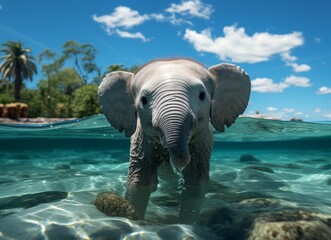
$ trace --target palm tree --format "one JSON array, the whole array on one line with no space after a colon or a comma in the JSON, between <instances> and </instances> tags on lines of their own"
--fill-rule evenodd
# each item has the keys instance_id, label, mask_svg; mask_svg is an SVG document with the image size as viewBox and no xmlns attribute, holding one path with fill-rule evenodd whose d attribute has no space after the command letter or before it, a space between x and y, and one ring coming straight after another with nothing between
<instances>
[{"instance_id":1,"label":"palm tree","mask_svg":"<svg viewBox=\"0 0 331 240\"><path fill-rule=\"evenodd\" d=\"M20 93L22 85L24 79L28 79L32 80L33 75L37 73L37 68L34 62L35 61L34 57L30 55L31 50L28 48L23 48L23 45L21 41L16 42L12 41L8 41L7 43L2 44L3 47L0 52L6 54L0 58L1 62L0 67L0 72L2 76L2 81L10 80L8 81L14 81L15 87L15 100L16 102L20 101Z\"/></svg>"}]
</instances>

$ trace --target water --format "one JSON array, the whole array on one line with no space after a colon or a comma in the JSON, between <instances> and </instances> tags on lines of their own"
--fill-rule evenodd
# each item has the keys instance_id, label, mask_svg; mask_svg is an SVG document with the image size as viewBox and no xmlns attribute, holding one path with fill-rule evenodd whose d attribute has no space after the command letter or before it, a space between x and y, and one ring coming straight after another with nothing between
<instances>
[{"instance_id":1,"label":"water","mask_svg":"<svg viewBox=\"0 0 331 240\"><path fill-rule=\"evenodd\" d=\"M146 221L131 221L127 219L108 217L96 209L93 202L99 192L110 191L123 196L128 165L130 140L111 128L103 115L99 115L79 120L49 125L36 125L22 126L0 125L0 239L167 239L244 239L244 231L240 237L240 219L246 216L246 220L255 214L292 209L309 210L331 215L331 124L290 122L243 118L238 119L236 123L223 134L215 133L215 145L211 159L211 184L203 206L200 223L196 225L186 225L178 224L178 200L181 189L177 189L177 183L172 187L161 181L158 190L151 196L146 215ZM213 208L221 209L222 217L215 222L208 217ZM183 186L181 179L178 185Z\"/></svg>"}]
</instances>

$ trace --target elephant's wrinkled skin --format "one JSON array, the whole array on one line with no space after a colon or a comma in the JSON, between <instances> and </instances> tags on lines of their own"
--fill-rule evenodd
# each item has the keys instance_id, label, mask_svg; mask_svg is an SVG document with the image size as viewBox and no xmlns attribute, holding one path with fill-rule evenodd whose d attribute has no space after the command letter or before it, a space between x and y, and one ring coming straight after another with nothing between
<instances>
[{"instance_id":1,"label":"elephant's wrinkled skin","mask_svg":"<svg viewBox=\"0 0 331 240\"><path fill-rule=\"evenodd\" d=\"M150 63L145 66L136 74L120 71L110 73L103 80L99 87L98 93L101 107L103 112L114 128L124 132L127 137L131 137L130 162L127 180L126 197L136 209L140 218L144 218L145 212L151 192L156 191L158 180L158 168L164 162L170 162L175 172L182 171L185 181L185 189L181 192L179 222L186 223L193 222L197 219L204 196L208 189L210 157L213 145L213 135L210 123L219 131L224 131L224 125L229 127L246 108L250 93L250 80L248 76L243 70L236 66L228 64L220 64L207 69L194 61L182 59L174 59L172 60L161 60Z\"/></svg>"}]
</instances>

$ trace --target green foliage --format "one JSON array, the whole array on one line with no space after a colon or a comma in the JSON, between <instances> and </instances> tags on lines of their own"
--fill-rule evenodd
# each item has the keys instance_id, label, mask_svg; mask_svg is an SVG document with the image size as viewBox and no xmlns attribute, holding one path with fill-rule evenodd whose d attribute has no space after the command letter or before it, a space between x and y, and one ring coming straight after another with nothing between
<instances>
[{"instance_id":1,"label":"green foliage","mask_svg":"<svg viewBox=\"0 0 331 240\"><path fill-rule=\"evenodd\" d=\"M42 101L40 91L39 89L35 90L25 89L23 89L21 93L21 102L28 104L29 110L29 117L33 118L35 117L39 117L43 116L44 109L45 107Z\"/></svg>"},{"instance_id":2,"label":"green foliage","mask_svg":"<svg viewBox=\"0 0 331 240\"><path fill-rule=\"evenodd\" d=\"M63 55L64 59L72 59L74 63L74 66L81 77L84 81L86 85L87 84L88 78L91 73L95 72L99 73L100 71L94 61L95 61L96 49L90 44L82 44L75 42L77 41L70 40L63 44Z\"/></svg>"},{"instance_id":3,"label":"green foliage","mask_svg":"<svg viewBox=\"0 0 331 240\"><path fill-rule=\"evenodd\" d=\"M38 60L40 63L44 63L42 65L42 72L44 76L48 76L51 74L58 72L63 66L65 59L63 56L59 56L51 50L50 49L46 49L38 55Z\"/></svg>"},{"instance_id":4,"label":"green foliage","mask_svg":"<svg viewBox=\"0 0 331 240\"><path fill-rule=\"evenodd\" d=\"M135 66L128 68L121 64L114 64L109 66L102 72L95 63L96 49L90 44L82 44L72 40L64 43L60 53L53 52L51 49L46 49L37 56L38 62L41 66L42 77L37 84L38 89L25 89L23 80L28 79L32 80L33 75L38 72L30 48L23 48L23 43L10 41L2 45L3 47L0 51L5 54L0 59L0 103L10 103L18 100L29 105L29 117L84 117L102 112L99 107L97 95L97 87L101 82L104 76L109 73L115 71L126 71L136 73L139 67Z\"/></svg>"},{"instance_id":5,"label":"green foliage","mask_svg":"<svg viewBox=\"0 0 331 240\"><path fill-rule=\"evenodd\" d=\"M0 58L1 62L0 68L0 72L2 76L1 80L4 81L8 80L15 83L15 101L20 101L20 95L22 84L24 79L28 79L32 80L33 75L37 73L37 68L34 62L35 61L34 57L30 55L31 51L29 48L23 48L23 43L19 41L17 42L12 41L8 41L7 43L2 44L3 48L0 51L5 54Z\"/></svg>"},{"instance_id":6,"label":"green foliage","mask_svg":"<svg viewBox=\"0 0 331 240\"><path fill-rule=\"evenodd\" d=\"M74 95L73 100L71 105L73 117L83 117L92 115L97 114L101 112L98 101L97 92L97 88L99 88L95 85L85 85L75 91L73 95Z\"/></svg>"},{"instance_id":7,"label":"green foliage","mask_svg":"<svg viewBox=\"0 0 331 240\"><path fill-rule=\"evenodd\" d=\"M45 106L44 110L43 115L49 117L71 117L71 111L70 106L73 94L74 91L83 85L83 81L75 69L70 68L66 68L55 72L49 75L47 80L43 79L39 81L39 87L42 101Z\"/></svg>"},{"instance_id":8,"label":"green foliage","mask_svg":"<svg viewBox=\"0 0 331 240\"><path fill-rule=\"evenodd\" d=\"M6 93L0 93L0 104L5 104L14 102L14 98L13 98L12 94Z\"/></svg>"},{"instance_id":9,"label":"green foliage","mask_svg":"<svg viewBox=\"0 0 331 240\"><path fill-rule=\"evenodd\" d=\"M105 75L114 71L129 71L123 66L125 65L119 64L113 64L115 65L111 65L107 67L107 70Z\"/></svg>"}]
</instances>

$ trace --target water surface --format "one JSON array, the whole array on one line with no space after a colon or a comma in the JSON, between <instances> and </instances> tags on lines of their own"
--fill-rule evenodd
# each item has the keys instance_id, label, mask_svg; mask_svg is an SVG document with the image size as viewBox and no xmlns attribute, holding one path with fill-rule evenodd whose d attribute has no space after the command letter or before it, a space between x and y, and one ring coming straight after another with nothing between
<instances>
[{"instance_id":1,"label":"water surface","mask_svg":"<svg viewBox=\"0 0 331 240\"><path fill-rule=\"evenodd\" d=\"M102 114L88 118L54 124L38 125L0 125L0 239L142 239L176 239L190 238L203 239L242 239L237 232L236 220L226 216L232 211L241 213L240 215L288 209L302 209L331 214L331 124L321 123L291 122L246 118L239 118L233 126L221 134L215 132L215 144L211 159L211 188L206 197L203 212L208 212L212 207L222 209L224 218L217 229L202 223L206 221L206 214L202 214L202 219L198 225L177 225L178 203L179 191L164 189L162 180L158 191L152 194L146 215L146 221L132 221L122 218L111 218L98 211L92 203L99 192L110 191L123 196L129 157L129 140L112 128ZM228 230L222 232L219 228Z\"/></svg>"}]
</instances>

